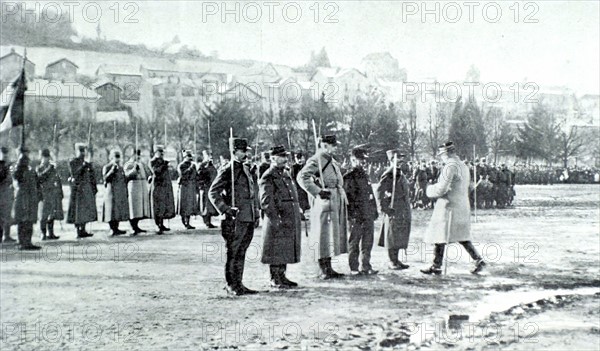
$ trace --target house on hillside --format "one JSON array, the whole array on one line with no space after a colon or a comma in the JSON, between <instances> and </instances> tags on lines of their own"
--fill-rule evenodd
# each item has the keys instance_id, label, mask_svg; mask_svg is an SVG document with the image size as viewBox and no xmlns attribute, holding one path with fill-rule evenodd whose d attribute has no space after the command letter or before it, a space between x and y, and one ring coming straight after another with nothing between
<instances>
[{"instance_id":1,"label":"house on hillside","mask_svg":"<svg viewBox=\"0 0 600 351\"><path fill-rule=\"evenodd\" d=\"M0 58L0 80L2 83L2 90L11 82L16 78L21 71L23 64L23 56L15 52L15 50L11 48L11 52L1 57ZM25 64L25 71L27 80L32 81L35 77L35 64L27 58Z\"/></svg>"},{"instance_id":2,"label":"house on hillside","mask_svg":"<svg viewBox=\"0 0 600 351\"><path fill-rule=\"evenodd\" d=\"M44 77L45 79L50 80L76 81L75 80L79 66L70 60L66 58L61 59L50 63L46 66L46 71Z\"/></svg>"},{"instance_id":3,"label":"house on hillside","mask_svg":"<svg viewBox=\"0 0 600 351\"><path fill-rule=\"evenodd\" d=\"M71 82L53 81L40 79L36 79L28 83L27 89L25 95L25 114L30 118L48 118L54 115L71 120L90 119L96 119L97 107L100 96L92 90L77 82Z\"/></svg>"},{"instance_id":4,"label":"house on hillside","mask_svg":"<svg viewBox=\"0 0 600 351\"><path fill-rule=\"evenodd\" d=\"M375 82L367 77L365 74L354 68L347 68L343 69L339 68L318 67L316 71L310 79L312 86L316 91L318 96L323 96L326 102L332 103L341 106L354 104L356 98L366 93L371 93L375 86Z\"/></svg>"}]
</instances>

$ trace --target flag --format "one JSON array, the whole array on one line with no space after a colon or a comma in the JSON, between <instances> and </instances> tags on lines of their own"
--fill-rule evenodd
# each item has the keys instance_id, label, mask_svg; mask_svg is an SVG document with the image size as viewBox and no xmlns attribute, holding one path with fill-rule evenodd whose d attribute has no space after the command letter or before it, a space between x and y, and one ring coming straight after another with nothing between
<instances>
[{"instance_id":1,"label":"flag","mask_svg":"<svg viewBox=\"0 0 600 351\"><path fill-rule=\"evenodd\" d=\"M3 91L0 98L0 132L8 131L9 130L24 123L24 98L26 89L25 76L25 70L23 68L19 76L8 86Z\"/></svg>"}]
</instances>

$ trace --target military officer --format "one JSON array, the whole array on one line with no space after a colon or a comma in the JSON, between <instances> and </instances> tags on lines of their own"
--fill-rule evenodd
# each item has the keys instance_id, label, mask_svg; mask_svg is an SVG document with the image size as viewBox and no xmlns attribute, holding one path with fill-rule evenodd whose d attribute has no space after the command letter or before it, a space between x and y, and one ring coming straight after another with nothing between
<instances>
[{"instance_id":1,"label":"military officer","mask_svg":"<svg viewBox=\"0 0 600 351\"><path fill-rule=\"evenodd\" d=\"M451 141L439 146L438 155L444 163L438 183L427 187L427 195L431 198L437 198L436 204L432 214L431 220L424 236L424 242L435 245L434 253L435 255L433 265L429 268L420 271L425 274L441 274L445 245L454 242L458 242L463 246L475 262L475 267L470 273L477 274L487 265L475 248L471 241L470 226L470 209L468 197L470 178L468 167L461 161L455 152L455 146Z\"/></svg>"},{"instance_id":2,"label":"military officer","mask_svg":"<svg viewBox=\"0 0 600 351\"><path fill-rule=\"evenodd\" d=\"M147 165L141 162L141 150L137 149L131 160L124 165L124 170L127 181L127 185L129 206L130 224L133 230L133 236L146 232L139 227L139 221L151 217L148 184L148 179L151 173L151 172Z\"/></svg>"},{"instance_id":3,"label":"military officer","mask_svg":"<svg viewBox=\"0 0 600 351\"><path fill-rule=\"evenodd\" d=\"M260 164L258 168L258 178L260 179L265 171L270 168L271 164L270 156L270 152L263 152L262 155L262 159Z\"/></svg>"},{"instance_id":4,"label":"military officer","mask_svg":"<svg viewBox=\"0 0 600 351\"><path fill-rule=\"evenodd\" d=\"M335 135L327 135L321 138L318 152L307 160L306 164L298 174L297 179L299 184L310 196L311 205L309 242L316 245L317 251L314 258L318 260L321 273L320 278L325 280L345 276L332 268L331 257L343 254L348 252L347 239L347 214L346 210L347 200L343 185L343 178L339 164L333 157L339 144ZM319 180L317 184L314 179Z\"/></svg>"},{"instance_id":5,"label":"military officer","mask_svg":"<svg viewBox=\"0 0 600 351\"><path fill-rule=\"evenodd\" d=\"M12 215L17 228L20 250L38 250L42 248L32 244L33 226L38 221L38 205L41 196L36 173L29 165L29 151L23 145L20 149L20 155L13 172L13 178L16 182L16 187L15 198L12 210Z\"/></svg>"},{"instance_id":6,"label":"military officer","mask_svg":"<svg viewBox=\"0 0 600 351\"><path fill-rule=\"evenodd\" d=\"M381 210L384 215L378 245L387 248L390 262L389 268L393 270L400 270L409 268L410 266L400 261L399 256L399 249L407 249L410 236L411 228L411 219L410 188L404 172L403 171L404 155L397 150L387 150L388 158L392 160L391 165L381 176L380 184L377 190L377 194ZM394 165L394 157L397 161Z\"/></svg>"},{"instance_id":7,"label":"military officer","mask_svg":"<svg viewBox=\"0 0 600 351\"><path fill-rule=\"evenodd\" d=\"M169 172L169 161L164 160L164 146L160 145L156 145L155 155L150 162L150 167L152 175L150 191L151 207L151 213L158 230L157 234L161 235L165 232L171 230L164 225L164 219L170 219L175 217L175 210L173 189Z\"/></svg>"},{"instance_id":8,"label":"military officer","mask_svg":"<svg viewBox=\"0 0 600 351\"><path fill-rule=\"evenodd\" d=\"M111 161L103 167L103 176L105 187L104 200L103 204L102 217L103 222L108 222L113 236L121 235L127 233L119 228L119 222L129 220L130 216L129 211L128 193L124 169L121 165L121 155L119 151L113 150L110 157Z\"/></svg>"},{"instance_id":9,"label":"military officer","mask_svg":"<svg viewBox=\"0 0 600 351\"><path fill-rule=\"evenodd\" d=\"M371 252L374 240L374 222L378 216L377 206L372 186L366 171L367 167L368 154L366 150L359 147L352 150L350 161L353 168L344 175L344 187L348 200L348 204L347 211L350 224L349 255L348 257L351 274L355 275L360 273L369 275L378 273L378 271L372 269L370 262ZM359 272L359 253L361 257L361 269Z\"/></svg>"},{"instance_id":10,"label":"military officer","mask_svg":"<svg viewBox=\"0 0 600 351\"><path fill-rule=\"evenodd\" d=\"M295 183L286 168L289 152L282 146L274 146L270 153L271 166L263 175L259 181L260 206L265 215L265 221L263 225L263 240L262 263L270 265L271 281L271 286L278 288L285 288L296 287L298 284L288 279L285 274L287 265L300 262L301 254L301 221L299 203Z\"/></svg>"},{"instance_id":11,"label":"military officer","mask_svg":"<svg viewBox=\"0 0 600 351\"><path fill-rule=\"evenodd\" d=\"M70 170L70 176L71 190L68 209L67 222L75 225L78 238L84 238L93 236L93 234L87 232L85 228L86 223L93 222L98 219L95 196L97 192L97 183L92 163L86 160L87 145L84 143L77 143L76 148L78 152L78 156L70 160L69 166Z\"/></svg>"},{"instance_id":12,"label":"military officer","mask_svg":"<svg viewBox=\"0 0 600 351\"><path fill-rule=\"evenodd\" d=\"M199 191L199 198L198 200L200 209L200 213L203 219L204 223L209 229L216 228L216 226L211 223L211 218L218 215L217 211L210 201L208 195L209 189L217 174L217 170L213 163L212 159L207 151L203 151L203 158L202 162L198 168L197 176Z\"/></svg>"},{"instance_id":13,"label":"military officer","mask_svg":"<svg viewBox=\"0 0 600 351\"><path fill-rule=\"evenodd\" d=\"M10 229L12 220L11 215L14 194L11 174L10 165L10 159L9 148L2 146L0 149L0 199L3 199L0 202L0 231L2 234L0 238L3 243L7 243L16 241L10 236Z\"/></svg>"},{"instance_id":14,"label":"military officer","mask_svg":"<svg viewBox=\"0 0 600 351\"><path fill-rule=\"evenodd\" d=\"M219 169L218 173L209 190L209 199L221 215L225 213L225 218L221 223L222 235L226 242L226 259L225 270L226 288L229 294L236 296L256 293L258 292L245 287L243 283L243 277L245 254L253 238L254 230L259 224L258 200L255 194L255 185L251 174L245 163L249 149L247 139L232 138L228 141L230 149L233 154L233 159Z\"/></svg>"},{"instance_id":15,"label":"military officer","mask_svg":"<svg viewBox=\"0 0 600 351\"><path fill-rule=\"evenodd\" d=\"M184 156L184 160L178 165L178 173L179 177L178 182L179 186L177 200L177 212L181 217L182 222L186 229L196 229L190 223L191 216L196 214L198 209L196 194L197 194L197 171L196 166L193 161L193 154L191 150L187 150L183 152Z\"/></svg>"},{"instance_id":16,"label":"military officer","mask_svg":"<svg viewBox=\"0 0 600 351\"><path fill-rule=\"evenodd\" d=\"M60 238L54 234L54 221L57 220L59 221L64 219L64 214L62 206L63 193L62 188L62 183L57 171L54 163L50 162L50 151L46 148L40 151L41 161L36 170L37 175L42 198L39 209L40 218L41 240L55 240Z\"/></svg>"}]
</instances>

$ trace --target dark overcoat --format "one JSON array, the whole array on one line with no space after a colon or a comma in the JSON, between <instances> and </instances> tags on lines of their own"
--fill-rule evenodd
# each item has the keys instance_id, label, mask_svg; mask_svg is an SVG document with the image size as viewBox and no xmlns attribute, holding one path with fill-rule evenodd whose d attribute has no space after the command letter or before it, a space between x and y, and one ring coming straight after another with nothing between
<instances>
[{"instance_id":1,"label":"dark overcoat","mask_svg":"<svg viewBox=\"0 0 600 351\"><path fill-rule=\"evenodd\" d=\"M168 161L158 157L154 157L150 162L150 167L152 174L152 180L150 190L150 195L151 213L153 218L168 219L175 217L175 209L173 188L169 172Z\"/></svg>"},{"instance_id":2,"label":"dark overcoat","mask_svg":"<svg viewBox=\"0 0 600 351\"><path fill-rule=\"evenodd\" d=\"M199 191L198 196L198 201L199 205L200 215L205 216L216 216L219 214L209 199L208 192L211 185L217 174L217 171L214 165L210 162L205 162L200 165L197 174L197 179Z\"/></svg>"},{"instance_id":3,"label":"dark overcoat","mask_svg":"<svg viewBox=\"0 0 600 351\"><path fill-rule=\"evenodd\" d=\"M97 192L96 179L93 168L91 163L85 161L83 157L72 158L69 164L70 171L71 191L69 202L67 218L67 223L77 224L78 225L96 221L98 216L95 197Z\"/></svg>"},{"instance_id":4,"label":"dark overcoat","mask_svg":"<svg viewBox=\"0 0 600 351\"><path fill-rule=\"evenodd\" d=\"M178 183L177 210L177 214L184 216L191 216L198 213L197 196L197 175L196 166L190 161L183 161L178 166L178 170L179 178Z\"/></svg>"},{"instance_id":5,"label":"dark overcoat","mask_svg":"<svg viewBox=\"0 0 600 351\"><path fill-rule=\"evenodd\" d=\"M380 183L377 189L377 196L381 211L384 215L378 245L391 249L407 249L411 230L411 212L410 191L408 181L398 167L397 169L393 208L390 208L394 181L393 170L391 166L381 177Z\"/></svg>"},{"instance_id":6,"label":"dark overcoat","mask_svg":"<svg viewBox=\"0 0 600 351\"><path fill-rule=\"evenodd\" d=\"M37 167L36 171L38 178L39 185L42 196L42 200L39 206L39 219L43 221L64 220L64 212L62 206L63 194L61 180L54 165L49 163L49 164L43 167L41 165Z\"/></svg>"},{"instance_id":7,"label":"dark overcoat","mask_svg":"<svg viewBox=\"0 0 600 351\"><path fill-rule=\"evenodd\" d=\"M13 177L16 182L16 186L15 197L12 210L12 215L15 224L25 223L30 224L36 223L38 218L38 205L41 198L41 194L39 191L39 187L36 172L29 166L24 164L19 161L16 166L13 173Z\"/></svg>"}]
</instances>

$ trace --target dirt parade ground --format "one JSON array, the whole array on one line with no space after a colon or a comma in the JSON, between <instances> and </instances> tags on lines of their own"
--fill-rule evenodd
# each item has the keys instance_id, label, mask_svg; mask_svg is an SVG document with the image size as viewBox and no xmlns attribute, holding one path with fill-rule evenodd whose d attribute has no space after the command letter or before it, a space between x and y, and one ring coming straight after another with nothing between
<instances>
[{"instance_id":1,"label":"dirt parade ground","mask_svg":"<svg viewBox=\"0 0 600 351\"><path fill-rule=\"evenodd\" d=\"M271 290L268 267L260 263L261 229L257 230L247 256L244 282L249 288L261 290L260 294L229 298L224 289L223 266L225 255L220 229L184 231L179 218L170 220L171 232L157 237L152 220L143 221L141 227L150 231L137 237L110 238L108 224L95 222L87 229L95 234L93 238L77 241L72 225L57 225L58 242L44 243L40 252L20 252L12 245L2 246L1 267L1 350L136 350L231 349L254 350L353 350L357 349L460 350L598 350L600 346L599 211L600 186L596 185L556 185L552 186L516 186L515 208L500 210L479 210L477 223L473 215L472 231L475 243L489 264L485 272L477 277L469 273L472 265L464 249L452 244L448 250L449 265L447 276L425 276L418 271L432 263L433 249L421 241L432 211L414 210L411 244L407 252L409 270L392 271L387 268L387 253L380 247L373 248L372 261L379 274L372 276L347 276L342 280L322 281L317 279L317 266L310 256L312 248L303 245L303 262L288 267L288 277L301 285L297 289ZM349 274L346 254L334 259L335 270ZM192 219L192 225L204 229L201 218ZM128 223L122 223L120 228L130 230Z\"/></svg>"}]
</instances>

